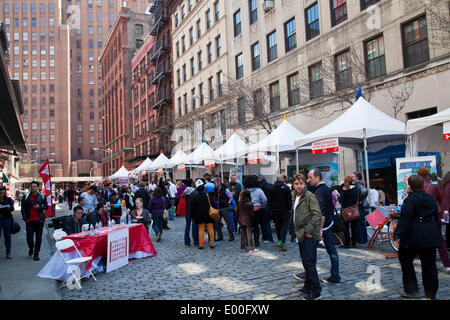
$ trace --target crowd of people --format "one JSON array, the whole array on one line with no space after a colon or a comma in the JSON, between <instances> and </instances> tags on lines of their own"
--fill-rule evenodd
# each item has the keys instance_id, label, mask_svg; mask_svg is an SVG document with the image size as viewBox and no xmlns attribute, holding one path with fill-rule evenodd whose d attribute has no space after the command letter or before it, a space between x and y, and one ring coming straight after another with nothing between
<instances>
[{"instance_id":1,"label":"crowd of people","mask_svg":"<svg viewBox=\"0 0 450 320\"><path fill-rule=\"evenodd\" d=\"M336 284L341 282L338 252L334 241L340 215L344 209L354 207L358 218L343 222L344 242L342 248L356 248L358 244L366 244L368 240L366 216L386 200L378 190L365 188L360 173L356 172L345 178L343 184L331 189L324 183L321 170L316 168L305 174L296 174L289 182L285 176L278 174L274 184L268 183L261 174L247 176L240 184L234 174L225 180L206 174L201 178L172 182L170 177L161 176L153 183L140 182L136 185L118 187L111 182L99 185L87 184L80 188L69 188L56 191L59 201L68 203L71 210L74 202L73 215L66 217L63 227L67 234L80 233L84 224L105 227L112 221L119 224L124 215L134 223L143 223L149 235L152 229L158 242L162 241L163 232L170 229L167 222L177 217L185 217L184 245L203 249L206 242L212 250L227 236L227 241L233 241L240 234L240 252L245 253L257 252L262 243L272 244L276 235L276 245L283 251L287 251L289 235L291 243L297 242L304 271L294 274L295 279L304 280L304 286L296 292L308 300L316 300L321 298L321 282ZM447 272L450 271L450 262L448 257L449 227L445 241L440 231L444 210L450 210L450 172L437 184L431 184L429 170L421 167L416 174L409 178L409 194L402 207L395 236L399 243L399 259L403 275L404 297L416 297L418 291L416 278L412 262L417 253L421 259L426 298L435 299L438 287L438 281L436 265L436 248ZM47 203L39 190L39 183L31 182L31 189L20 197L22 216L25 221L29 254L38 260ZM0 230L4 233L7 257L11 259L10 219L15 203L6 196L5 188L0 188ZM321 245L325 248L330 260L330 275L320 280L317 271L317 248ZM209 241L204 239L206 231ZM226 226L226 236L222 230ZM275 227L272 233L272 221Z\"/></svg>"}]
</instances>

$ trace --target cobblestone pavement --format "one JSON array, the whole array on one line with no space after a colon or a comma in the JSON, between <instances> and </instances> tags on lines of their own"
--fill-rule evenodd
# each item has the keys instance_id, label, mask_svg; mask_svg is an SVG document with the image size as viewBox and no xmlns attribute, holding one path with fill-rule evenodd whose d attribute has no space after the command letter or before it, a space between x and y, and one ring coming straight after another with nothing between
<instances>
[{"instance_id":1,"label":"cobblestone pavement","mask_svg":"<svg viewBox=\"0 0 450 320\"><path fill-rule=\"evenodd\" d=\"M164 232L161 243L156 242L153 231L151 237L158 254L153 257L135 260L130 264L109 274L97 274L97 283L90 279L83 280L82 290L63 289L62 293L63 299L110 299L127 300L134 299L179 300L239 299L246 300L264 299L285 300L297 300L301 298L296 291L302 286L302 282L295 279L292 274L303 270L299 257L298 246L295 242L289 242L287 251L283 252L274 243L268 244L261 243L260 251L256 253L240 253L240 236L236 235L236 240L230 243L225 236L225 241L219 242L213 251L206 243L203 251L194 246L186 247L183 242L185 221L183 217L178 217L168 223L171 229ZM374 249L359 247L355 249L338 249L342 282L337 285L322 283L322 299L352 299L357 300L400 299L399 294L402 288L401 269L397 258L386 259L383 254L393 252L388 243L377 243ZM329 277L330 261L325 249L318 249L318 271L321 278ZM437 299L450 299L450 275L439 271L440 284ZM420 288L423 295L421 280L420 263L417 259L415 263ZM378 273L380 281L378 288L374 279ZM438 257L438 269L443 267Z\"/></svg>"}]
</instances>

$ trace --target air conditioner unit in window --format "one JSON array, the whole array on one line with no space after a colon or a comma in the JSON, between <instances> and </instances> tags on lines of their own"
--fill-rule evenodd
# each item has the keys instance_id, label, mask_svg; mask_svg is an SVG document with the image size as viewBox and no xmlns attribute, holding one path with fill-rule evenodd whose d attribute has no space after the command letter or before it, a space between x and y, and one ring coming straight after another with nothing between
<instances>
[{"instance_id":1,"label":"air conditioner unit in window","mask_svg":"<svg viewBox=\"0 0 450 320\"><path fill-rule=\"evenodd\" d=\"M274 7L274 1L272 0L265 0L263 4L263 8L265 12L267 12L273 9Z\"/></svg>"}]
</instances>

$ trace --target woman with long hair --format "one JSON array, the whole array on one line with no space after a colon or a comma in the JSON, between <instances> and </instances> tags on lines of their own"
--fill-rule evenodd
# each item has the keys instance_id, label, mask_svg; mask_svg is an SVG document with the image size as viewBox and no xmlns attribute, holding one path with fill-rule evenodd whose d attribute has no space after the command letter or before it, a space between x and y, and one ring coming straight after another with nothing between
<instances>
[{"instance_id":1,"label":"woman with long hair","mask_svg":"<svg viewBox=\"0 0 450 320\"><path fill-rule=\"evenodd\" d=\"M150 229L149 231L148 226L152 221L150 214L147 209L143 208L143 201L140 197L135 200L135 205L136 209L133 209L130 214L131 214L131 219L133 223L139 223L144 224L144 226L148 234L150 233Z\"/></svg>"},{"instance_id":2,"label":"woman with long hair","mask_svg":"<svg viewBox=\"0 0 450 320\"><path fill-rule=\"evenodd\" d=\"M358 189L352 185L352 177L347 175L344 179L344 184L342 189L341 194L338 199L339 203L342 205L342 209L350 207L354 205L357 205L358 201ZM359 219L353 221L345 222L345 242L343 248L350 248L350 241L351 243L351 247L356 248L357 236L360 232L360 228ZM351 230L351 236L350 233L350 228Z\"/></svg>"},{"instance_id":3,"label":"woman with long hair","mask_svg":"<svg viewBox=\"0 0 450 320\"><path fill-rule=\"evenodd\" d=\"M241 191L240 198L238 205L237 215L237 219L241 228L241 253L250 252L255 252L259 251L254 247L254 242L252 238L252 227L254 219L254 215L253 204L251 200L251 195L249 190L245 189Z\"/></svg>"},{"instance_id":4,"label":"woman with long hair","mask_svg":"<svg viewBox=\"0 0 450 320\"><path fill-rule=\"evenodd\" d=\"M152 197L149 202L148 206L148 210L151 214L153 222L153 229L157 237L157 242L161 241L164 223L163 214L164 210L168 208L168 202L161 188L157 187L154 191Z\"/></svg>"},{"instance_id":5,"label":"woman with long hair","mask_svg":"<svg viewBox=\"0 0 450 320\"><path fill-rule=\"evenodd\" d=\"M6 251L6 255L7 259L12 259L11 254L11 231L13 219L12 218L12 213L14 210L14 203L12 199L6 195L6 189L4 186L0 186L0 238L3 232L5 241Z\"/></svg>"}]
</instances>

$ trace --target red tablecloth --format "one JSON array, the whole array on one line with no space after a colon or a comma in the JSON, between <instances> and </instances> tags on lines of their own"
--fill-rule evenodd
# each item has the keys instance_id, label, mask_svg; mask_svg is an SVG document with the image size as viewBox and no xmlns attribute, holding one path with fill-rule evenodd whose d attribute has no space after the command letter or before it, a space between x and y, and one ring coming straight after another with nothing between
<instances>
[{"instance_id":1,"label":"red tablecloth","mask_svg":"<svg viewBox=\"0 0 450 320\"><path fill-rule=\"evenodd\" d=\"M147 232L143 224L133 224L131 225L124 225L110 230L107 228L103 228L99 229L100 232L108 230L107 232L96 234L92 236L84 235L81 233L73 234L63 238L63 239L71 239L75 244L77 248L84 257L88 256L94 258L88 262L86 266L88 271L91 267L92 261L99 257L106 257L107 253L107 239L108 233L125 228L129 228L129 244L130 242L129 252L130 258L137 257L137 258L157 254L157 253Z\"/></svg>"}]
</instances>

